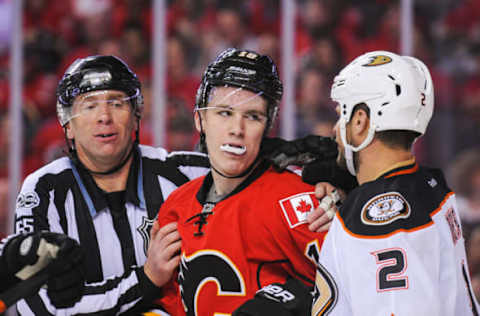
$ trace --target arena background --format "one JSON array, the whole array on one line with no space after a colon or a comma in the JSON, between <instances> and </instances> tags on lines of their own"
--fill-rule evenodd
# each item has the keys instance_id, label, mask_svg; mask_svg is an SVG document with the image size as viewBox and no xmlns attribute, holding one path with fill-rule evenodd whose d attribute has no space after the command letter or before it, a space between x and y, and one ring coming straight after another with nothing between
<instances>
[{"instance_id":1,"label":"arena background","mask_svg":"<svg viewBox=\"0 0 480 316\"><path fill-rule=\"evenodd\" d=\"M55 115L55 91L58 81L68 65L78 58L94 54L113 54L125 60L142 81L145 100L145 110L141 126L141 143L165 146L169 150L191 150L199 138L193 127L192 113L195 95L203 70L218 52L227 47L253 49L271 56L279 66L279 71L286 88L280 112L280 119L273 133L290 139L308 134L331 135L336 117L329 93L333 77L344 65L363 52L381 49L418 57L430 67L435 87L435 113L426 134L414 147L420 163L445 168L451 185L457 192L476 293L480 293L480 98L480 0L296 0L176 0L0 0L0 234L4 235L12 231L14 203L19 184L28 173L64 154L64 137Z\"/></svg>"}]
</instances>

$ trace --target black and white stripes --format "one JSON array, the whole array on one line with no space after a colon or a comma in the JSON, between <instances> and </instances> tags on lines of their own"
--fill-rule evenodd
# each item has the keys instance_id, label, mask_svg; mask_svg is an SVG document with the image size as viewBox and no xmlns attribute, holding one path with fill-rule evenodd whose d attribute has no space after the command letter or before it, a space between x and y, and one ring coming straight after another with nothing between
<instances>
[{"instance_id":1,"label":"black and white stripes","mask_svg":"<svg viewBox=\"0 0 480 316\"><path fill-rule=\"evenodd\" d=\"M148 243L149 224L156 216L161 205L170 193L178 187L189 180L205 174L208 170L208 159L203 154L187 152L169 154L165 149L140 145L135 152L124 195L125 202L118 215L113 216L105 194L95 183L90 174L74 165L66 156L57 160L29 175L25 180L20 193L22 197L29 196L34 203L17 203L15 231L20 232L47 230L54 232L64 233L77 240L86 250L85 268L88 285L84 296L80 302L69 310L56 310L50 303L44 289L36 296L26 301L21 301L17 306L20 315L118 315L138 307L149 293L145 293L145 287L138 275L143 273L143 269L130 266L142 266L146 259L145 247Z\"/></svg>"}]
</instances>

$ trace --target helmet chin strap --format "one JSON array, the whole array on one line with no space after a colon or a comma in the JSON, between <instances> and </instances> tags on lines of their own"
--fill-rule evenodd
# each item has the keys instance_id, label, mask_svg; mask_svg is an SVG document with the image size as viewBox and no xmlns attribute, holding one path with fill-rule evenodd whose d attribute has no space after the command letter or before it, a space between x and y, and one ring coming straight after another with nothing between
<instances>
[{"instance_id":1,"label":"helmet chin strap","mask_svg":"<svg viewBox=\"0 0 480 316\"><path fill-rule=\"evenodd\" d=\"M346 133L346 128L347 120L342 119L340 126L340 133L342 141L344 145L344 151L347 168L351 175L356 176L356 168L353 157L353 152L358 152L368 146L371 142L375 133L376 126L371 120L370 123L369 130L367 136L361 144L357 147L353 146L347 142Z\"/></svg>"}]
</instances>

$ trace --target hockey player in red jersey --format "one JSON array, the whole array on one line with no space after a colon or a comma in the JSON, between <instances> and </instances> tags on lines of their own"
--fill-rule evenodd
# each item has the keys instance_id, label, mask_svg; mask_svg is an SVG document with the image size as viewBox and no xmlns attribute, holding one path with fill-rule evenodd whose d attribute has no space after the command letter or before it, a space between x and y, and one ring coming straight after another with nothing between
<instances>
[{"instance_id":1,"label":"hockey player in red jersey","mask_svg":"<svg viewBox=\"0 0 480 316\"><path fill-rule=\"evenodd\" d=\"M161 207L158 220L159 227L177 221L181 249L179 274L164 290L160 302L169 314L176 315L230 315L239 307L238 315L253 315L259 304L254 300L244 304L255 296L258 290L265 297L274 298L267 304L271 315L292 315L308 313L311 299L306 288L314 286L316 264L325 233L310 232L306 223L307 215L318 205L313 186L303 183L300 177L291 171L275 172L263 157L261 151L262 141L274 123L282 93L282 86L274 64L270 58L251 51L228 49L220 54L207 68L197 94L195 113L195 125L201 136L201 143L210 158L211 170L206 176L190 182L173 192ZM324 146L336 151L334 141L324 138Z\"/></svg>"},{"instance_id":2,"label":"hockey player in red jersey","mask_svg":"<svg viewBox=\"0 0 480 316\"><path fill-rule=\"evenodd\" d=\"M478 315L478 306L471 288L460 221L454 193L449 189L440 170L418 166L411 148L416 138L424 134L433 112L434 95L432 79L426 66L418 59L383 51L375 51L360 56L344 68L334 80L330 97L338 103L337 110L339 118L335 128L339 149L338 164L348 169L357 179L360 185L350 192L333 221L322 247L313 302L312 315L346 316L365 315L391 316L424 315Z\"/></svg>"}]
</instances>

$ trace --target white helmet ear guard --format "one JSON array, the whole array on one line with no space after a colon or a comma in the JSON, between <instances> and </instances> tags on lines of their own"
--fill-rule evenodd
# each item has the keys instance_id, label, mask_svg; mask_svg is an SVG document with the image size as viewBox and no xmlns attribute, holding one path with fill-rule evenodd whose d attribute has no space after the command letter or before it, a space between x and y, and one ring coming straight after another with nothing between
<instances>
[{"instance_id":1,"label":"white helmet ear guard","mask_svg":"<svg viewBox=\"0 0 480 316\"><path fill-rule=\"evenodd\" d=\"M366 147L372 140L375 132L390 130L407 130L424 134L433 113L434 95L433 83L429 72L424 63L414 57L402 56L386 51L373 51L357 57L336 76L331 91L331 98L339 104L341 117L340 126L341 137L345 147L347 163L350 171L354 176L353 159L350 163L348 157L352 157L352 153L347 151L358 151ZM362 102L370 109L370 128L368 136L361 145L354 147L347 143L345 128L351 117L354 107Z\"/></svg>"}]
</instances>

